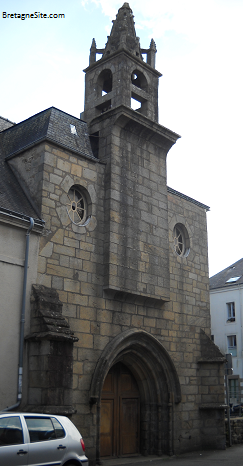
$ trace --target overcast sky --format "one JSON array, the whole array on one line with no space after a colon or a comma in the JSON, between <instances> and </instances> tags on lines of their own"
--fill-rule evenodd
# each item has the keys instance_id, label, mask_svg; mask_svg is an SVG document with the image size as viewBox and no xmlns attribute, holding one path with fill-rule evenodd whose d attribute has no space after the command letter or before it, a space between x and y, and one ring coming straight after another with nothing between
<instances>
[{"instance_id":1,"label":"overcast sky","mask_svg":"<svg viewBox=\"0 0 243 466\"><path fill-rule=\"evenodd\" d=\"M243 0L159 0L131 0L130 5L133 11L136 30L142 48L148 48L153 36L157 46L156 67L163 75L160 79L159 96L159 123L182 136L168 154L168 185L210 207L208 214L209 266L210 277L243 257L241 239L243 228L243 217L241 208L243 159L242 148L243 68L242 59L243 33ZM1 44L1 102L0 115L17 123L49 107L54 106L77 117L84 109L84 74L82 70L88 66L90 44L95 36L97 47L103 49L112 26L112 20L124 2L112 0L5 0L0 0L1 12L0 26ZM52 14L64 13L66 18L60 19L35 18L31 19L5 18L3 12L20 14L33 13Z\"/></svg>"}]
</instances>

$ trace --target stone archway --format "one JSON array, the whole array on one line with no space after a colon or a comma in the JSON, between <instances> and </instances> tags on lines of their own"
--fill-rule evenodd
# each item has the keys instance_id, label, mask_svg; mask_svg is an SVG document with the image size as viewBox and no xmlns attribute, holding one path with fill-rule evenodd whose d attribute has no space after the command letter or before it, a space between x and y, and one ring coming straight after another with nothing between
<instances>
[{"instance_id":1,"label":"stone archway","mask_svg":"<svg viewBox=\"0 0 243 466\"><path fill-rule=\"evenodd\" d=\"M97 461L100 461L100 418L101 394L106 377L111 367L120 362L126 366L132 374L136 381L140 395L140 453L144 455L150 455L154 454L161 455L162 453L173 454L173 425L172 420L173 404L181 402L181 393L179 379L174 365L168 353L159 341L148 333L144 331L136 329L132 329L124 332L113 339L104 349L99 359L92 379L90 395L90 399L91 403L97 403Z\"/></svg>"}]
</instances>

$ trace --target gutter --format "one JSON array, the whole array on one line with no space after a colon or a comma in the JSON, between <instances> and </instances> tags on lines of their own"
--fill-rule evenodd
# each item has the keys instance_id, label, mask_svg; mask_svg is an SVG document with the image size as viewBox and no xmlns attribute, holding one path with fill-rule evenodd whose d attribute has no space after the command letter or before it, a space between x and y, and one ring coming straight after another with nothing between
<instances>
[{"instance_id":1,"label":"gutter","mask_svg":"<svg viewBox=\"0 0 243 466\"><path fill-rule=\"evenodd\" d=\"M10 411L18 408L21 402L22 398L22 389L23 367L23 363L24 341L24 335L25 313L26 299L27 277L28 266L29 250L29 244L30 234L34 226L34 221L32 217L29 218L30 224L28 231L27 229L26 238L25 258L24 271L23 291L22 300L21 318L20 323L20 331L19 354L18 378L17 400L17 403L11 406L6 408L1 411Z\"/></svg>"},{"instance_id":2,"label":"gutter","mask_svg":"<svg viewBox=\"0 0 243 466\"><path fill-rule=\"evenodd\" d=\"M21 214L12 210L7 209L2 207L0 207L0 215L3 219L5 217L9 224L9 221L18 222L21 227L20 222L23 226L24 229L26 224L30 222L30 218L33 218L23 214ZM35 231L41 232L45 224L45 221L37 218L35 218L34 221L34 227Z\"/></svg>"}]
</instances>

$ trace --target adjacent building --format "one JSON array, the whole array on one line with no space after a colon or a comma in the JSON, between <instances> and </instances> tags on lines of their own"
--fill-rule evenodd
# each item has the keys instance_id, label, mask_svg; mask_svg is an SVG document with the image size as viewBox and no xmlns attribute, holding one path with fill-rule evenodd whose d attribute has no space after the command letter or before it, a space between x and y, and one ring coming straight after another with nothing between
<instances>
[{"instance_id":1,"label":"adjacent building","mask_svg":"<svg viewBox=\"0 0 243 466\"><path fill-rule=\"evenodd\" d=\"M2 119L0 188L0 295L1 299L0 356L1 375L0 390L0 408L18 409L39 412L63 413L70 416L82 433L91 465L102 457L170 454L202 448L225 448L224 415L224 357L211 340L206 216L207 206L167 186L166 163L167 153L180 136L158 123L158 82L161 75L155 68L156 45L152 39L149 49L142 49L136 35L132 11L125 2L118 12L105 48L98 50L94 39L91 46L89 66L85 69L86 83L84 112L79 119L52 107L16 125ZM132 110L132 98L137 102L138 110Z\"/></svg>"},{"instance_id":2,"label":"adjacent building","mask_svg":"<svg viewBox=\"0 0 243 466\"><path fill-rule=\"evenodd\" d=\"M243 258L236 262L217 274L210 278L210 305L211 315L212 337L215 343L219 347L223 354L232 353L233 373L229 378L229 388L230 404L237 405L243 401L243 360L242 356L243 344L242 324L243 320Z\"/></svg>"}]
</instances>

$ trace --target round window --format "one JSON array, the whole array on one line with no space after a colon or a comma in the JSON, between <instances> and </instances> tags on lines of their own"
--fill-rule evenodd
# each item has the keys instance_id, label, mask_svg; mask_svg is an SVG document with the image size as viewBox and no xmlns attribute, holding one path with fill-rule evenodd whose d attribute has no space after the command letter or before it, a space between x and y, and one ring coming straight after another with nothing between
<instances>
[{"instance_id":1,"label":"round window","mask_svg":"<svg viewBox=\"0 0 243 466\"><path fill-rule=\"evenodd\" d=\"M85 196L80 188L75 186L72 186L69 191L68 193L68 197L69 201L67 204L67 208L69 217L74 224L79 225L83 225L86 221L88 217L87 216L87 201Z\"/></svg>"},{"instance_id":2,"label":"round window","mask_svg":"<svg viewBox=\"0 0 243 466\"><path fill-rule=\"evenodd\" d=\"M189 240L189 236L187 231L184 225L182 224L176 224L173 231L174 250L178 256L187 256L189 253L190 249Z\"/></svg>"}]
</instances>

